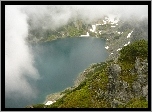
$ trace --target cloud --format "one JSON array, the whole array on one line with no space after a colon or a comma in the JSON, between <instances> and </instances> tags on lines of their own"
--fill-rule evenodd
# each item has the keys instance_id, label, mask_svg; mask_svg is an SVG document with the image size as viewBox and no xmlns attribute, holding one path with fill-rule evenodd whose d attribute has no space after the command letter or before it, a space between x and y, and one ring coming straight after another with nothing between
<instances>
[{"instance_id":1,"label":"cloud","mask_svg":"<svg viewBox=\"0 0 152 112\"><path fill-rule=\"evenodd\" d=\"M98 19L103 17L106 16L114 17L116 16L127 20L131 18L135 18L135 17L139 19L144 17L148 17L148 6L146 5L84 5L50 5L46 6L42 5L38 5L36 6L25 6L23 9L25 13L26 13L30 20L31 26L31 28L43 27L44 29L48 29L50 28L55 29L67 24L68 21L72 19L77 19L77 18L85 20L85 22L90 22L94 20L94 19Z\"/></svg>"},{"instance_id":2,"label":"cloud","mask_svg":"<svg viewBox=\"0 0 152 112\"><path fill-rule=\"evenodd\" d=\"M33 65L33 59L32 54L29 49L27 43L25 42L25 38L26 38L28 34L28 30L27 17L25 14L21 13L20 8L22 7L18 6L6 6L5 19L5 89L6 97L12 97L16 94L12 94L12 93L16 93L17 95L25 97L29 97L29 96L33 97L35 93L33 89L29 83L28 84L27 77L29 77L33 79L33 80L37 80L39 77L38 73L34 66Z\"/></svg>"}]
</instances>

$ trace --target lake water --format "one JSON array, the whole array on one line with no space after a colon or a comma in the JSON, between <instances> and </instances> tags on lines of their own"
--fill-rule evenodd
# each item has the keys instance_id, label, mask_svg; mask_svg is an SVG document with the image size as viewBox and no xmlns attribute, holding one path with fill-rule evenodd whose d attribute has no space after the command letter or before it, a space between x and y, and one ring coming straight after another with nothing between
<instances>
[{"instance_id":1,"label":"lake water","mask_svg":"<svg viewBox=\"0 0 152 112\"><path fill-rule=\"evenodd\" d=\"M6 107L22 108L30 104L40 103L44 103L46 95L57 92L61 91L70 86L73 86L75 78L76 79L78 75L78 74L88 67L90 64L99 62L103 62L107 59L108 54L105 48L105 40L97 38L90 37L86 37L82 38L78 37L79 38L72 38L58 39L54 41L45 43L37 44L32 45L32 50L34 55L35 67L37 68L41 78L38 81L34 82L29 79L30 84L35 86L38 90L38 94L36 98L34 99L28 100L28 101L24 99L6 99L5 103Z\"/></svg>"}]
</instances>

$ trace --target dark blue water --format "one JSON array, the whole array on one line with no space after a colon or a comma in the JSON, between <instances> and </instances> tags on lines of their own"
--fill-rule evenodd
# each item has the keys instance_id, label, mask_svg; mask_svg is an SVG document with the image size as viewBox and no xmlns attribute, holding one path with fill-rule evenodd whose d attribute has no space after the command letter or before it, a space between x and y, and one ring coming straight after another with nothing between
<instances>
[{"instance_id":1,"label":"dark blue water","mask_svg":"<svg viewBox=\"0 0 152 112\"><path fill-rule=\"evenodd\" d=\"M38 91L38 94L35 99L28 100L28 101L24 99L7 99L6 97L6 107L10 107L21 108L26 106L27 105L37 103L43 103L45 99L46 95L56 92L57 92L61 91L70 86L73 86L74 82L74 81L80 72L87 68L90 64L105 61L108 55L105 48L105 40L100 39L91 37L83 38L78 37L80 38L70 38L60 39L50 42L32 45L31 49L32 49L34 55L35 67L37 68L41 78L37 82L33 82L33 81L29 79L30 84L36 87Z\"/></svg>"}]
</instances>

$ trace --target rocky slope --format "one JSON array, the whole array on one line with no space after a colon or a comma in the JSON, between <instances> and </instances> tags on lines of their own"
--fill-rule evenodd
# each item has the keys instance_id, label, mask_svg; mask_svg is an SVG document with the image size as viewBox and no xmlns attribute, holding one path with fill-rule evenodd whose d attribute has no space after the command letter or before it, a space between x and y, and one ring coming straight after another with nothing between
<instances>
[{"instance_id":1,"label":"rocky slope","mask_svg":"<svg viewBox=\"0 0 152 112\"><path fill-rule=\"evenodd\" d=\"M56 98L56 102L50 105L41 104L33 105L32 108L71 108L69 107L78 108L134 108L138 107L145 108L148 106L148 54L147 31L147 23L144 21L122 21L117 19L110 21L106 16L105 18L97 21L91 24L86 24L81 21L72 22L66 26L65 26L57 31L53 31L52 35L47 38L39 39L38 42L43 41L43 42L52 40L58 38L58 37L63 38L68 36L71 37L76 36L80 36L80 38L82 34L88 34L85 36L91 36L99 38L104 38L106 41L106 45L105 47L109 53L109 56L106 62L97 63L91 65L81 73L78 76L73 87L68 88L60 93L55 93ZM49 95L47 101L51 100ZM32 42L36 42L35 41L29 39Z\"/></svg>"}]
</instances>

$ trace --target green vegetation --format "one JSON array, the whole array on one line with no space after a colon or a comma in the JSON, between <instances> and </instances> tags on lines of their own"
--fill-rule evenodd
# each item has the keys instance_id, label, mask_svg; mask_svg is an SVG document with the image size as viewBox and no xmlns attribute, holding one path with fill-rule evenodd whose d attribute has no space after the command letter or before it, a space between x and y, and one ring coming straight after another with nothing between
<instances>
[{"instance_id":1,"label":"green vegetation","mask_svg":"<svg viewBox=\"0 0 152 112\"><path fill-rule=\"evenodd\" d=\"M147 41L143 40L140 40L135 42L131 44L130 44L127 46L123 47L121 51L120 50L120 55L118 60L118 64L120 65L122 70L121 73L120 78L125 81L129 83L130 85L134 82L132 81L135 81L137 77L137 73L133 75L132 76L130 71L133 70L134 70L135 62L136 58L140 58L143 59L143 60L148 58L148 45Z\"/></svg>"},{"instance_id":2,"label":"green vegetation","mask_svg":"<svg viewBox=\"0 0 152 112\"><path fill-rule=\"evenodd\" d=\"M33 105L33 108L44 108L46 106L43 104L37 104Z\"/></svg>"},{"instance_id":3,"label":"green vegetation","mask_svg":"<svg viewBox=\"0 0 152 112\"><path fill-rule=\"evenodd\" d=\"M132 99L125 105L119 105L119 108L148 108L148 102L142 97L137 97Z\"/></svg>"},{"instance_id":4,"label":"green vegetation","mask_svg":"<svg viewBox=\"0 0 152 112\"><path fill-rule=\"evenodd\" d=\"M116 63L120 65L121 69L121 72L119 76L118 75L118 80L127 82L129 85L129 89L133 88L132 87L132 83L137 79L138 74L136 72L133 76L131 71L134 70L135 62L136 58L147 59L148 55L148 45L147 41L143 40L139 40L124 47L120 51L120 55L117 62L112 61L112 60L105 62L95 64L91 65L92 66L87 69L92 69L92 70L87 72L86 74L86 78L85 80L81 82L79 86L71 90L67 90L63 92L65 95L50 106L46 106L45 108L111 108L111 102L107 100L106 95L105 97L103 93L107 91L107 85L109 81L108 76L108 67L112 64ZM130 100L124 105L120 104L119 103L118 108L146 108L148 107L148 103L145 98L141 97L135 97ZM42 108L45 106L42 104L36 104L38 105L33 105L34 108Z\"/></svg>"},{"instance_id":5,"label":"green vegetation","mask_svg":"<svg viewBox=\"0 0 152 112\"><path fill-rule=\"evenodd\" d=\"M122 62L126 61L131 63L135 63L134 62L136 58L136 57L144 59L148 57L148 45L147 41L143 40L140 40L133 43L134 44L130 44L127 46L123 47L121 51L120 52L121 56L120 54L119 60Z\"/></svg>"},{"instance_id":6,"label":"green vegetation","mask_svg":"<svg viewBox=\"0 0 152 112\"><path fill-rule=\"evenodd\" d=\"M145 99L141 97L142 98L134 98L130 101L129 101L125 107L128 108L148 108L148 103Z\"/></svg>"}]
</instances>

